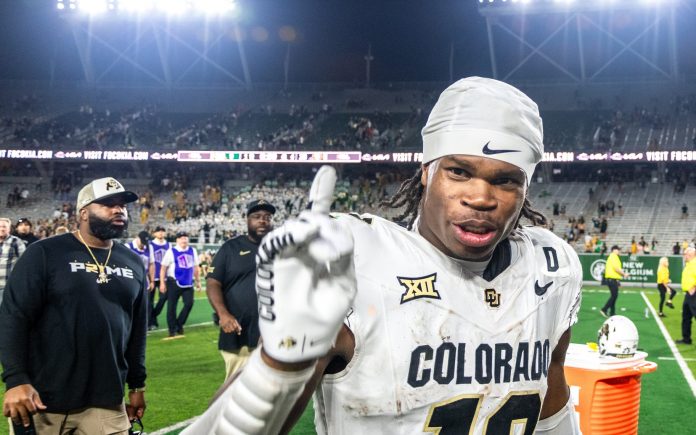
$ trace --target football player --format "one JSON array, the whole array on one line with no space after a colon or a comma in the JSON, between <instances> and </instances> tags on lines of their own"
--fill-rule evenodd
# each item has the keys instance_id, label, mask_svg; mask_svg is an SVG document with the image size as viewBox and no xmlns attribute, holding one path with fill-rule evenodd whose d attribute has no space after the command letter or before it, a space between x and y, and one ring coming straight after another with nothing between
<instances>
[{"instance_id":1,"label":"football player","mask_svg":"<svg viewBox=\"0 0 696 435\"><path fill-rule=\"evenodd\" d=\"M309 192L310 209L263 238L257 259L257 285L262 343L239 376L226 386L207 411L183 434L274 434L290 430L314 393L316 429L319 434L383 433L410 434L423 432L492 434L507 433L575 435L580 433L562 366L580 304L581 268L575 250L543 227L545 217L532 209L526 195L535 167L543 155L542 122L535 103L516 88L495 80L473 77L456 82L441 94L423 130L423 163L415 176L405 182L387 205L403 208L408 229L372 215L328 215L336 176L332 168L321 167ZM533 226L521 226L521 218L527 218Z\"/></svg>"}]
</instances>

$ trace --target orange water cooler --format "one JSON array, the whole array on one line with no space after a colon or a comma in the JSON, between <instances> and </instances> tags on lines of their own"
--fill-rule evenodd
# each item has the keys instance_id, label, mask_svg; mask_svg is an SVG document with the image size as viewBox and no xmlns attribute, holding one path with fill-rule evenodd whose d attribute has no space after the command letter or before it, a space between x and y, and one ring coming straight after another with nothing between
<instances>
[{"instance_id":1,"label":"orange water cooler","mask_svg":"<svg viewBox=\"0 0 696 435\"><path fill-rule=\"evenodd\" d=\"M657 364L645 360L647 353L639 351L631 358L600 357L598 352L586 345L571 344L566 355L565 374L575 405L575 409L579 416L581 430L583 435L630 435L638 433L638 429L641 383L641 376L656 370Z\"/></svg>"}]
</instances>

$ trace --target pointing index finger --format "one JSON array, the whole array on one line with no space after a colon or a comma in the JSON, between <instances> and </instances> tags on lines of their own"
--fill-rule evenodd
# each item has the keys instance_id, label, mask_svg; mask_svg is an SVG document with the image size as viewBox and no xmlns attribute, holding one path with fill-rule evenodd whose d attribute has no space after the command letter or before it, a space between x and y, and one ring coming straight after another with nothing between
<instances>
[{"instance_id":1,"label":"pointing index finger","mask_svg":"<svg viewBox=\"0 0 696 435\"><path fill-rule=\"evenodd\" d=\"M337 177L335 169L331 166L323 165L318 171L310 188L308 208L313 212L329 215L331 205L333 201L333 195Z\"/></svg>"}]
</instances>

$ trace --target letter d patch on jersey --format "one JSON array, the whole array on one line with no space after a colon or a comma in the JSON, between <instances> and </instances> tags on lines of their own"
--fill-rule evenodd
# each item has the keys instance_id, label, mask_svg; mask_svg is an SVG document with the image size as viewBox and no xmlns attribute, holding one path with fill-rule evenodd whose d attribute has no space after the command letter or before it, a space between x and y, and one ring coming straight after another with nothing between
<instances>
[{"instance_id":1,"label":"letter d patch on jersey","mask_svg":"<svg viewBox=\"0 0 696 435\"><path fill-rule=\"evenodd\" d=\"M401 277L397 277L400 284L406 289L401 298L401 304L417 299L422 298L441 299L439 293L434 287L436 280L437 272L429 275L415 278Z\"/></svg>"}]
</instances>

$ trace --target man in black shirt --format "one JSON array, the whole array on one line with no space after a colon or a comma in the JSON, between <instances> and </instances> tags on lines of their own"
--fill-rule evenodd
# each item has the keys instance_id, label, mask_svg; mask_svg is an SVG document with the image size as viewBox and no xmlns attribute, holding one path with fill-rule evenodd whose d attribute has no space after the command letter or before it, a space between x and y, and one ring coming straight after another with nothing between
<instances>
[{"instance_id":1,"label":"man in black shirt","mask_svg":"<svg viewBox=\"0 0 696 435\"><path fill-rule=\"evenodd\" d=\"M221 330L218 345L225 362L227 379L245 364L250 352L257 346L260 334L258 324L258 308L255 284L256 263L255 259L260 241L272 228L272 217L276 210L274 206L262 199L250 202L247 209L247 218L248 234L234 237L223 244L213 260L213 266L207 277L207 296L218 317Z\"/></svg>"},{"instance_id":2,"label":"man in black shirt","mask_svg":"<svg viewBox=\"0 0 696 435\"><path fill-rule=\"evenodd\" d=\"M124 245L111 240L122 236L128 225L126 204L137 200L137 195L124 189L118 181L109 177L92 181L80 191L77 202L79 231L44 239L30 245L17 263L8 281L4 301L0 308L0 360L4 369L2 376L7 388L3 406L4 414L18 424L29 426L32 413L37 433L127 434L133 419L142 417L145 407L144 391L146 375L145 352L147 325L147 276L142 261ZM125 382L130 386L127 406L123 402Z\"/></svg>"}]
</instances>

